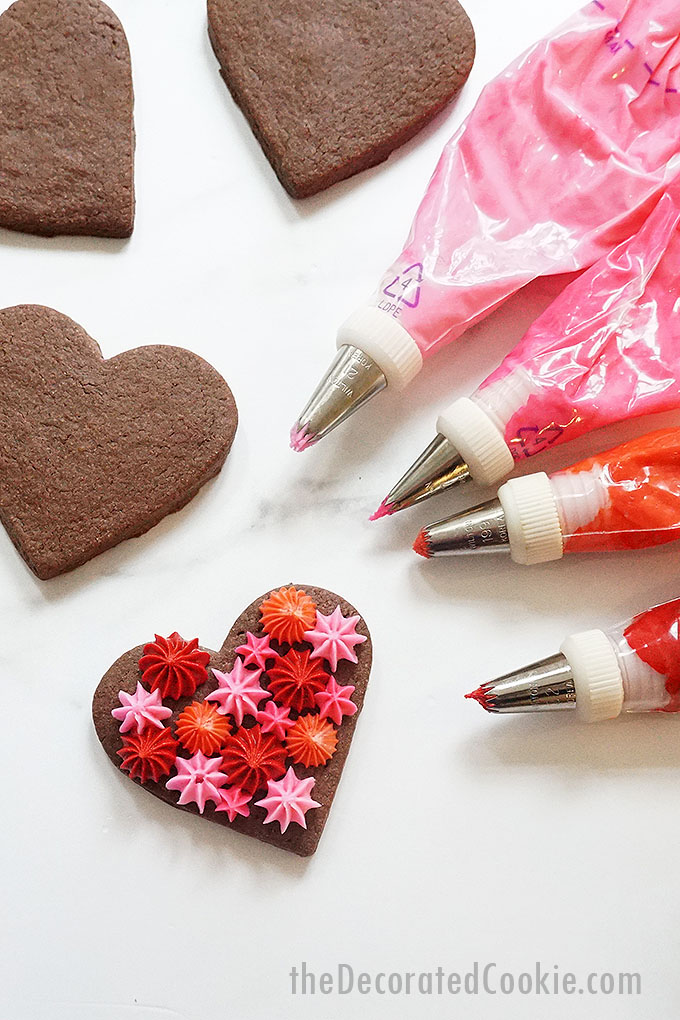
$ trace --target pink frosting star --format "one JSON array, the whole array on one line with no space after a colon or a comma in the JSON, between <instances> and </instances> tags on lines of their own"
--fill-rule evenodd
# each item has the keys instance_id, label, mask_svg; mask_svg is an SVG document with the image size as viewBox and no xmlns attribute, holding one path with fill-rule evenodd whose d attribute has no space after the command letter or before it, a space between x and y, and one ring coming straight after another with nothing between
<instances>
[{"instance_id":1,"label":"pink frosting star","mask_svg":"<svg viewBox=\"0 0 680 1020\"><path fill-rule=\"evenodd\" d=\"M242 723L244 715L249 713L255 716L258 710L259 702L270 697L269 692L263 689L257 682L263 670L247 670L242 659L236 658L231 672L224 673L212 668L213 673L218 680L219 686L215 691L207 695L205 700L217 702L219 714L231 714L239 727Z\"/></svg>"},{"instance_id":2,"label":"pink frosting star","mask_svg":"<svg viewBox=\"0 0 680 1020\"><path fill-rule=\"evenodd\" d=\"M188 759L177 757L175 761L177 775L166 782L166 789L180 791L179 804L196 803L202 815L206 802L211 800L218 805L222 799L221 787L228 782L228 777L220 771L222 760L221 756L209 758L199 751L192 758Z\"/></svg>"},{"instance_id":3,"label":"pink frosting star","mask_svg":"<svg viewBox=\"0 0 680 1020\"><path fill-rule=\"evenodd\" d=\"M356 688L352 685L342 686L338 685L335 677L331 677L326 687L325 691L317 692L314 697L316 702L320 709L320 718L329 718L339 726L342 722L343 716L350 716L356 713L357 707L351 700L351 696Z\"/></svg>"},{"instance_id":4,"label":"pink frosting star","mask_svg":"<svg viewBox=\"0 0 680 1020\"><path fill-rule=\"evenodd\" d=\"M315 783L315 778L298 779L291 765L282 780L269 780L267 784L268 788L266 797L255 803L267 809L267 816L264 821L264 825L278 820L282 834L292 821L306 829L305 813L310 809L321 805L309 796Z\"/></svg>"},{"instance_id":5,"label":"pink frosting star","mask_svg":"<svg viewBox=\"0 0 680 1020\"><path fill-rule=\"evenodd\" d=\"M282 740L285 738L287 731L295 724L290 718L290 709L277 705L273 700L269 700L263 709L258 711L256 718L264 733L272 732L277 739Z\"/></svg>"},{"instance_id":6,"label":"pink frosting star","mask_svg":"<svg viewBox=\"0 0 680 1020\"><path fill-rule=\"evenodd\" d=\"M238 815L248 817L250 813L248 805L250 800L250 795L241 790L236 786L220 790L221 798L220 802L215 809L216 812L222 812L226 811L230 822L233 822Z\"/></svg>"},{"instance_id":7,"label":"pink frosting star","mask_svg":"<svg viewBox=\"0 0 680 1020\"><path fill-rule=\"evenodd\" d=\"M247 631L247 638L246 643L236 648L236 653L242 656L246 666L256 665L261 670L265 669L267 660L276 658L277 654L271 647L269 643L269 639L266 634L260 638Z\"/></svg>"},{"instance_id":8,"label":"pink frosting star","mask_svg":"<svg viewBox=\"0 0 680 1020\"><path fill-rule=\"evenodd\" d=\"M338 661L346 659L353 663L358 661L353 647L366 641L366 637L356 633L356 625L360 618L358 614L347 618L343 617L338 604L331 615L326 616L317 611L315 628L304 633L304 638L313 645L313 651L310 658L325 658L333 671L337 670Z\"/></svg>"},{"instance_id":9,"label":"pink frosting star","mask_svg":"<svg viewBox=\"0 0 680 1020\"><path fill-rule=\"evenodd\" d=\"M119 698L122 707L114 709L111 714L117 721L121 721L120 732L124 734L136 726L136 733L141 734L147 726L154 726L158 728L163 728L163 720L172 715L172 709L163 706L159 689L149 693L138 680L135 693L131 695L123 691L119 691Z\"/></svg>"}]
</instances>

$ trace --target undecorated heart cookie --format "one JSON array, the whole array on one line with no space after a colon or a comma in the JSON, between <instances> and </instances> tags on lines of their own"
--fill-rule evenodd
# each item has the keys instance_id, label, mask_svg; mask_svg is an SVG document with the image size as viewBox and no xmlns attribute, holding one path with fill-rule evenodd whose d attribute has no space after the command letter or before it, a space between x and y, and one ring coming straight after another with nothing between
<instances>
[{"instance_id":1,"label":"undecorated heart cookie","mask_svg":"<svg viewBox=\"0 0 680 1020\"><path fill-rule=\"evenodd\" d=\"M227 86L244 113L282 184L293 197L306 197L386 159L392 151L412 137L457 94L469 75L475 55L475 34L466 13L456 0L267 0L208 0L209 35Z\"/></svg>"},{"instance_id":2,"label":"undecorated heart cookie","mask_svg":"<svg viewBox=\"0 0 680 1020\"><path fill-rule=\"evenodd\" d=\"M237 427L237 410L231 391L219 373L194 353L171 346L143 346L105 361L96 342L75 322L51 308L25 304L0 310L0 519L23 558L40 578L49 578L72 569L123 540L144 533L166 515L184 506L223 465Z\"/></svg>"},{"instance_id":3,"label":"undecorated heart cookie","mask_svg":"<svg viewBox=\"0 0 680 1020\"><path fill-rule=\"evenodd\" d=\"M237 619L219 652L203 649L196 638L186 641L177 633L155 639L122 655L100 681L93 700L93 719L99 739L112 762L138 785L171 805L305 857L315 851L328 816L364 700L372 659L371 639L364 621L349 603L329 591L306 585L290 585L270 592L253 602Z\"/></svg>"},{"instance_id":4,"label":"undecorated heart cookie","mask_svg":"<svg viewBox=\"0 0 680 1020\"><path fill-rule=\"evenodd\" d=\"M41 235L63 234L126 237L132 233L134 214L134 154L133 91L129 51L125 33L116 15L100 0L19 0L0 16L0 226Z\"/></svg>"}]
</instances>

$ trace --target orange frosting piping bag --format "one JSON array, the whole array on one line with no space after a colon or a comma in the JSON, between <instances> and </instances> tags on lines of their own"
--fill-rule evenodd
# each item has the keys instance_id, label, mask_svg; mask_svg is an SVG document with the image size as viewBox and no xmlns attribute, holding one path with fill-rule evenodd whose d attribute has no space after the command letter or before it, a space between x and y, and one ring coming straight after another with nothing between
<instances>
[{"instance_id":1,"label":"orange frosting piping bag","mask_svg":"<svg viewBox=\"0 0 680 1020\"><path fill-rule=\"evenodd\" d=\"M680 540L680 428L669 428L650 433L587 459L554 474L538 473L508 480L500 489L497 498L424 528L419 534L414 545L415 551L426 557L484 551L506 551L517 563L532 564L562 558L563 553L641 549Z\"/></svg>"}]
</instances>

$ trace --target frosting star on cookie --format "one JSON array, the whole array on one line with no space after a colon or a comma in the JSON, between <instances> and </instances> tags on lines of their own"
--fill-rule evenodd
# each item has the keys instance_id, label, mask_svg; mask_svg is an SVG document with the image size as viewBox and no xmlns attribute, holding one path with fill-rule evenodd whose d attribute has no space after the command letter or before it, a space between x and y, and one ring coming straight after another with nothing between
<instances>
[{"instance_id":1,"label":"frosting star on cookie","mask_svg":"<svg viewBox=\"0 0 680 1020\"><path fill-rule=\"evenodd\" d=\"M267 634L260 638L250 632L247 632L245 643L236 648L236 654L242 656L245 665L250 666L254 665L261 670L265 670L267 660L274 659L277 657L277 653L271 648Z\"/></svg>"},{"instance_id":2,"label":"frosting star on cookie","mask_svg":"<svg viewBox=\"0 0 680 1020\"><path fill-rule=\"evenodd\" d=\"M249 728L241 727L229 740L222 752L222 766L232 784L252 794L264 788L268 780L279 779L285 771L286 750L282 743L271 734L263 734L260 726L256 725Z\"/></svg>"},{"instance_id":3,"label":"frosting star on cookie","mask_svg":"<svg viewBox=\"0 0 680 1020\"><path fill-rule=\"evenodd\" d=\"M184 696L192 696L196 690L207 678L206 668L210 657L208 653L200 649L196 638L186 642L178 632L173 632L168 638L155 634L155 641L144 646L144 653L139 660L139 667L142 672L142 679L149 684L152 690L158 690L163 698L167 697L176 700Z\"/></svg>"},{"instance_id":4,"label":"frosting star on cookie","mask_svg":"<svg viewBox=\"0 0 680 1020\"><path fill-rule=\"evenodd\" d=\"M147 728L140 734L134 733L123 738L122 747L115 753L122 759L120 768L129 774L132 779L139 779L143 785L150 780L158 783L162 777L169 775L177 756L178 744L167 726L160 729Z\"/></svg>"},{"instance_id":5,"label":"frosting star on cookie","mask_svg":"<svg viewBox=\"0 0 680 1020\"><path fill-rule=\"evenodd\" d=\"M220 686L214 691L207 695L205 700L218 703L218 713L232 715L239 727L242 723L244 715L248 713L256 716L260 702L269 698L270 694L257 683L263 670L247 670L242 659L237 658L231 671L226 674L214 668L212 670Z\"/></svg>"},{"instance_id":6,"label":"frosting star on cookie","mask_svg":"<svg viewBox=\"0 0 680 1020\"><path fill-rule=\"evenodd\" d=\"M217 812L226 812L230 822L233 822L238 815L248 817L250 813L249 807L250 795L237 787L231 787L229 788L220 790L221 796L221 800L214 810Z\"/></svg>"},{"instance_id":7,"label":"frosting star on cookie","mask_svg":"<svg viewBox=\"0 0 680 1020\"><path fill-rule=\"evenodd\" d=\"M336 671L339 660L347 660L356 664L358 660L353 647L366 641L366 637L356 633L356 624L360 619L359 615L344 618L338 604L331 615L326 616L317 610L315 628L304 633L304 639L312 645L314 650L311 654L311 658L323 658L329 663L331 670Z\"/></svg>"},{"instance_id":8,"label":"frosting star on cookie","mask_svg":"<svg viewBox=\"0 0 680 1020\"><path fill-rule=\"evenodd\" d=\"M337 726L341 725L344 716L350 716L356 713L357 707L350 699L356 688L352 685L342 686L338 685L335 677L331 677L325 690L315 694L315 701L320 710L321 718L330 718Z\"/></svg>"},{"instance_id":9,"label":"frosting star on cookie","mask_svg":"<svg viewBox=\"0 0 680 1020\"><path fill-rule=\"evenodd\" d=\"M292 728L286 739L286 748L295 763L308 767L316 767L327 764L337 749L337 732L333 726L327 719L323 719L317 714L308 714L299 717Z\"/></svg>"},{"instance_id":10,"label":"frosting star on cookie","mask_svg":"<svg viewBox=\"0 0 680 1020\"><path fill-rule=\"evenodd\" d=\"M172 709L163 706L159 689L149 693L138 680L135 693L131 695L123 691L119 691L119 699L122 707L113 709L111 713L114 719L121 722L120 733L125 733L134 728L139 735L148 726L163 728L163 721L172 715Z\"/></svg>"},{"instance_id":11,"label":"frosting star on cookie","mask_svg":"<svg viewBox=\"0 0 680 1020\"><path fill-rule=\"evenodd\" d=\"M269 669L269 692L274 700L297 712L314 708L314 693L324 689L329 675L321 663L312 661L308 648L301 652L291 647L288 653L280 658L276 666Z\"/></svg>"},{"instance_id":12,"label":"frosting star on cookie","mask_svg":"<svg viewBox=\"0 0 680 1020\"><path fill-rule=\"evenodd\" d=\"M194 702L185 708L179 716L176 723L176 733L183 747L192 755L199 751L209 756L218 752L231 734L231 727L229 718L219 712L217 706L203 702Z\"/></svg>"},{"instance_id":13,"label":"frosting star on cookie","mask_svg":"<svg viewBox=\"0 0 680 1020\"><path fill-rule=\"evenodd\" d=\"M199 750L191 759L176 758L175 765L178 774L165 783L167 790L180 791L179 804L195 803L202 815L207 801L212 801L216 804L221 803L222 797L220 788L228 782L227 776L220 771L222 757L208 758Z\"/></svg>"},{"instance_id":14,"label":"frosting star on cookie","mask_svg":"<svg viewBox=\"0 0 680 1020\"><path fill-rule=\"evenodd\" d=\"M263 709L257 712L256 719L260 724L263 733L272 733L277 739L282 740L285 738L287 732L293 725L293 721L290 717L290 709L276 704L273 700L269 700Z\"/></svg>"},{"instance_id":15,"label":"frosting star on cookie","mask_svg":"<svg viewBox=\"0 0 680 1020\"><path fill-rule=\"evenodd\" d=\"M284 777L279 780L270 780L267 784L268 791L266 797L255 804L266 808L267 816L264 820L265 825L278 820L282 834L286 831L290 823L294 822L306 829L306 812L312 808L321 806L309 796L315 784L315 778L299 779L290 765Z\"/></svg>"}]
</instances>

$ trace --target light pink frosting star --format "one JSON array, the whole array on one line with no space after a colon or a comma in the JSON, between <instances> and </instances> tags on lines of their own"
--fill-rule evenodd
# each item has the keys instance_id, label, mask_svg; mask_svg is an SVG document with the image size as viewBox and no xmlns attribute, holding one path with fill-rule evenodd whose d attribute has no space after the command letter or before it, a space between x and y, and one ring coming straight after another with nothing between
<instances>
[{"instance_id":1,"label":"light pink frosting star","mask_svg":"<svg viewBox=\"0 0 680 1020\"><path fill-rule=\"evenodd\" d=\"M233 822L238 815L248 817L250 813L249 807L250 795L235 786L227 789L220 790L221 798L220 802L215 809L216 812L222 812L226 811L230 822Z\"/></svg>"},{"instance_id":2,"label":"light pink frosting star","mask_svg":"<svg viewBox=\"0 0 680 1020\"><path fill-rule=\"evenodd\" d=\"M261 670L265 669L267 659L276 659L277 653L270 647L268 634L260 638L247 631L247 636L246 643L236 648L236 653L242 656L246 666L256 665Z\"/></svg>"},{"instance_id":3,"label":"light pink frosting star","mask_svg":"<svg viewBox=\"0 0 680 1020\"><path fill-rule=\"evenodd\" d=\"M267 816L264 821L265 825L278 820L282 834L286 831L290 823L294 822L306 829L305 813L310 809L321 805L309 796L315 783L315 778L298 779L291 765L282 780L268 780L267 796L255 804L267 809Z\"/></svg>"},{"instance_id":4,"label":"light pink frosting star","mask_svg":"<svg viewBox=\"0 0 680 1020\"><path fill-rule=\"evenodd\" d=\"M219 705L217 709L220 714L231 714L240 727L245 714L249 713L255 716L258 710L259 702L270 697L269 692L263 689L257 682L263 670L247 670L242 659L236 658L231 672L225 673L215 669L211 670L219 682L219 687L213 692L207 695L205 700L215 702Z\"/></svg>"},{"instance_id":5,"label":"light pink frosting star","mask_svg":"<svg viewBox=\"0 0 680 1020\"><path fill-rule=\"evenodd\" d=\"M228 777L220 771L222 760L221 756L209 758L199 751L192 758L188 759L177 757L175 763L177 774L166 782L166 789L180 791L179 804L196 803L202 815L206 802L211 800L218 805L222 799L221 787L228 782Z\"/></svg>"},{"instance_id":6,"label":"light pink frosting star","mask_svg":"<svg viewBox=\"0 0 680 1020\"><path fill-rule=\"evenodd\" d=\"M342 686L338 685L335 677L331 677L324 691L318 692L314 695L316 702L320 709L320 718L329 718L339 726L342 722L343 716L350 716L356 713L357 707L351 700L351 696L356 688L352 685Z\"/></svg>"},{"instance_id":7,"label":"light pink frosting star","mask_svg":"<svg viewBox=\"0 0 680 1020\"><path fill-rule=\"evenodd\" d=\"M159 689L149 693L138 680L135 693L131 695L123 691L119 691L119 698L122 707L114 709L111 714L116 720L121 722L120 732L125 733L136 727L136 732L140 735L147 726L154 726L158 728L163 728L163 720L172 715L172 709L163 706Z\"/></svg>"},{"instance_id":8,"label":"light pink frosting star","mask_svg":"<svg viewBox=\"0 0 680 1020\"><path fill-rule=\"evenodd\" d=\"M358 661L353 647L366 641L366 637L356 633L356 625L360 618L358 614L347 618L343 617L338 604L331 615L325 616L317 610L315 628L304 633L304 639L313 645L313 651L310 658L324 658L329 663L331 670L335 671L339 660L348 660L354 664Z\"/></svg>"},{"instance_id":9,"label":"light pink frosting star","mask_svg":"<svg viewBox=\"0 0 680 1020\"><path fill-rule=\"evenodd\" d=\"M258 711L256 718L264 733L272 732L277 739L282 740L285 738L287 731L295 724L290 718L290 709L276 704L273 700L269 700L263 709Z\"/></svg>"}]
</instances>

